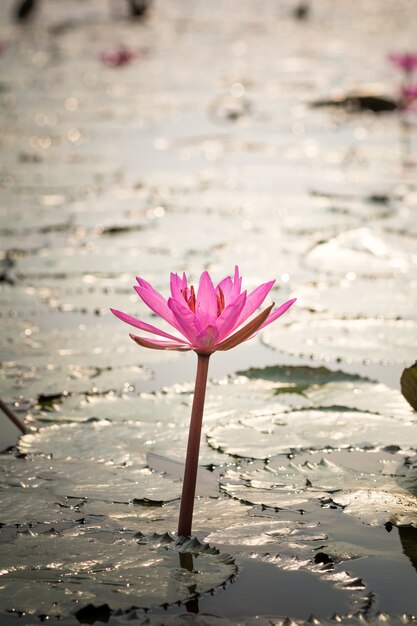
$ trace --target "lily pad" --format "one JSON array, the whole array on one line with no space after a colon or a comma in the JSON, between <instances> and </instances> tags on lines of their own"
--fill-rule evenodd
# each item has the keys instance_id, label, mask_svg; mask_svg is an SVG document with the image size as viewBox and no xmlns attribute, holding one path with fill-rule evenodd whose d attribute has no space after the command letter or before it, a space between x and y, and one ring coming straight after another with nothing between
<instances>
[{"instance_id":1,"label":"lily pad","mask_svg":"<svg viewBox=\"0 0 417 626\"><path fill-rule=\"evenodd\" d=\"M19 439L18 448L21 453L52 455L56 459L78 459L111 462L117 464L134 464L138 466L146 464L146 454L151 451L184 462L188 437L188 428L181 423L156 421L152 423L139 421L112 422L107 419L92 422L56 424L42 428L38 432L24 435ZM200 460L201 465L221 464L225 459L214 450L202 445Z\"/></svg>"},{"instance_id":2,"label":"lily pad","mask_svg":"<svg viewBox=\"0 0 417 626\"><path fill-rule=\"evenodd\" d=\"M382 276L386 277L393 276L399 271L416 276L416 262L414 254L414 244L412 239L406 237L373 230L364 227L353 230L346 231L324 243L320 243L310 251L305 260L309 267L313 267L320 272L343 275L353 272L359 276Z\"/></svg>"},{"instance_id":3,"label":"lily pad","mask_svg":"<svg viewBox=\"0 0 417 626\"><path fill-rule=\"evenodd\" d=\"M149 426L139 422L131 423L124 423L116 425L107 420L102 420L81 424L73 424L53 425L42 429L34 434L30 433L22 436L18 444L20 452L24 454L32 453L50 455L57 459L77 459L112 462L118 464L134 463L139 466L146 464L145 452L138 447L150 437ZM117 427L121 436L121 441L117 443L114 432Z\"/></svg>"},{"instance_id":4,"label":"lily pad","mask_svg":"<svg viewBox=\"0 0 417 626\"><path fill-rule=\"evenodd\" d=\"M158 505L173 500L179 499L182 487L181 482L175 482L153 472L148 468L116 467L105 465L83 463L81 466L73 463L68 469L64 468L57 471L54 479L50 478L56 484L50 484L49 489L59 496L74 498L85 498L91 500L99 500L109 502L129 503L135 501Z\"/></svg>"},{"instance_id":5,"label":"lily pad","mask_svg":"<svg viewBox=\"0 0 417 626\"><path fill-rule=\"evenodd\" d=\"M39 457L17 458L0 456L4 476L2 487L18 492L23 499L28 491L36 498L37 489L41 489L40 500L52 500L43 494L43 489L56 496L61 503L61 498L70 497L80 500L87 499L127 503L135 501L159 504L179 498L181 491L181 482L173 481L145 467L114 466L106 463L72 460L52 460ZM28 514L27 507L22 507L26 512L25 516L20 517L15 513L15 521L28 522Z\"/></svg>"},{"instance_id":6,"label":"lily pad","mask_svg":"<svg viewBox=\"0 0 417 626\"><path fill-rule=\"evenodd\" d=\"M51 523L61 521L76 520L80 518L80 513L63 498L58 498L50 493L45 489L38 489L34 490L28 489L23 494L21 489L0 489L0 524L18 524Z\"/></svg>"},{"instance_id":7,"label":"lily pad","mask_svg":"<svg viewBox=\"0 0 417 626\"><path fill-rule=\"evenodd\" d=\"M162 506L154 506L142 505L138 502L127 504L115 503L93 500L88 500L78 505L79 516L102 516L103 524L115 528L135 529L139 526L150 531L162 533L177 528L179 508L178 502L164 502ZM220 529L229 526L231 522L236 524L245 522L248 518L249 507L220 493L218 497L199 497L195 499L193 517L193 532L197 534L208 531L214 527Z\"/></svg>"},{"instance_id":8,"label":"lily pad","mask_svg":"<svg viewBox=\"0 0 417 626\"><path fill-rule=\"evenodd\" d=\"M17 363L15 360L3 364L3 370L0 376L0 390L17 398L25 397L34 403L38 398L54 396L65 396L72 393L101 394L111 391L131 391L135 389L135 385L149 379L152 374L151 370L138 366L107 368L66 364L62 366L48 364L44 367L38 365Z\"/></svg>"},{"instance_id":9,"label":"lily pad","mask_svg":"<svg viewBox=\"0 0 417 626\"><path fill-rule=\"evenodd\" d=\"M339 197L326 197L319 193L301 194L283 196L281 203L285 208L279 222L284 230L299 237L310 235L316 236L319 231L324 239L327 233L330 238L334 233L336 228L338 232L354 229L357 225L359 220L363 217L364 213L370 218L382 218L386 216L387 210L385 204L371 203L359 197L349 197L348 195ZM297 295L300 293L297 287Z\"/></svg>"},{"instance_id":10,"label":"lily pad","mask_svg":"<svg viewBox=\"0 0 417 626\"><path fill-rule=\"evenodd\" d=\"M414 419L412 412L399 391L381 383L373 382L365 378L340 371L331 371L325 367L289 366L270 366L260 369L254 368L240 373L252 380L260 379L270 381L272 391L294 408L304 408L312 405L316 407L344 406L361 411L366 411L408 420ZM300 395L295 394L302 394L300 402Z\"/></svg>"},{"instance_id":11,"label":"lily pad","mask_svg":"<svg viewBox=\"0 0 417 626\"><path fill-rule=\"evenodd\" d=\"M312 401L315 406L327 407L336 406L343 406L353 408L359 411L366 411L392 417L403 422L411 423L416 420L412 411L398 390L387 386L381 383L375 383L361 380L353 383L348 381L343 383L333 382L319 386L311 387L306 393L307 398Z\"/></svg>"},{"instance_id":12,"label":"lily pad","mask_svg":"<svg viewBox=\"0 0 417 626\"><path fill-rule=\"evenodd\" d=\"M252 459L266 459L277 454L286 454L302 449L345 448L353 447L370 448L396 445L407 450L416 441L417 424L410 420L399 421L392 418L368 412L350 410L336 407L329 407L279 413L273 409L263 415L246 413L238 420L210 429L207 434L208 443L212 447L233 456Z\"/></svg>"},{"instance_id":13,"label":"lily pad","mask_svg":"<svg viewBox=\"0 0 417 626\"><path fill-rule=\"evenodd\" d=\"M132 421L136 418L140 419L141 415L139 412L141 403L137 397L125 394L119 395L113 392L103 394L81 395L61 395L46 402L39 403L37 407L33 408L28 419L39 424L87 422L92 420L127 421Z\"/></svg>"},{"instance_id":14,"label":"lily pad","mask_svg":"<svg viewBox=\"0 0 417 626\"><path fill-rule=\"evenodd\" d=\"M172 429L174 422L186 429L189 422L193 400L194 384L183 384L170 387L154 393L141 393L138 397L111 393L100 396L72 396L61 398L59 402L38 412L32 411L32 417L41 421L63 422L86 421L92 418L99 419L108 419L112 421L132 421L137 420L154 424L162 422ZM222 418L230 418L238 414L242 406L255 409L271 398L271 391L275 386L263 380L253 381L248 386L246 378L237 376L210 382L207 389L204 416L204 424L214 423ZM288 400L284 398L281 402L276 401L282 410L287 410ZM306 404L301 397L300 404Z\"/></svg>"},{"instance_id":15,"label":"lily pad","mask_svg":"<svg viewBox=\"0 0 417 626\"><path fill-rule=\"evenodd\" d=\"M361 380L360 376L347 373L339 370L334 371L322 366L318 367L300 366L270 366L263 368L252 368L248 370L239 372L241 375L253 380L259 379L269 381L273 383L272 388L275 393L301 393L313 386L321 385L332 382L351 382Z\"/></svg>"},{"instance_id":16,"label":"lily pad","mask_svg":"<svg viewBox=\"0 0 417 626\"><path fill-rule=\"evenodd\" d=\"M281 351L321 359L335 359L339 362L345 361L350 362L402 363L412 361L415 356L414 341L417 331L417 322L410 320L391 320L369 319L350 320L340 319L327 319L310 316L308 320L301 318L295 322L277 325L274 330L271 326L262 333L262 341L267 345Z\"/></svg>"},{"instance_id":17,"label":"lily pad","mask_svg":"<svg viewBox=\"0 0 417 626\"><path fill-rule=\"evenodd\" d=\"M403 491L394 484L384 489L377 490L373 489L359 489L354 491L338 494L333 500L344 507L345 513L357 517L365 523L373 525L380 525L390 522L394 525L399 526L417 526L417 500L416 496Z\"/></svg>"},{"instance_id":18,"label":"lily pad","mask_svg":"<svg viewBox=\"0 0 417 626\"><path fill-rule=\"evenodd\" d=\"M317 546L316 542L325 542L328 536L320 531L319 524L300 521L278 520L249 518L244 523L236 524L211 532L204 541L230 545L240 548L244 547L250 550L255 550L266 545L268 550L274 549L288 553L310 552Z\"/></svg>"},{"instance_id":19,"label":"lily pad","mask_svg":"<svg viewBox=\"0 0 417 626\"><path fill-rule=\"evenodd\" d=\"M4 344L4 353L8 361L17 360L23 364L27 359L32 365L35 358L37 367L54 367L73 366L94 368L99 371L103 371L114 368L136 367L146 360L146 364L162 359L158 351L140 351L129 337L129 328L125 325L113 320L113 316L104 318L97 318L93 321L86 319L84 324L69 324L62 328L57 322L54 328L55 317L50 313L50 318L34 318L29 322L24 320L8 321L6 330L11 339ZM170 352L169 356L164 353L166 359L175 359L178 354ZM43 329L39 324L45 325Z\"/></svg>"},{"instance_id":20,"label":"lily pad","mask_svg":"<svg viewBox=\"0 0 417 626\"><path fill-rule=\"evenodd\" d=\"M248 504L281 509L294 508L298 510L310 499L319 499L327 496L327 492L319 487L309 486L304 468L294 464L286 459L282 459L281 464L277 458L272 465L248 467L240 470L228 469L221 478L220 486L222 490L230 496Z\"/></svg>"},{"instance_id":21,"label":"lily pad","mask_svg":"<svg viewBox=\"0 0 417 626\"><path fill-rule=\"evenodd\" d=\"M79 528L61 535L20 535L15 543L2 549L3 555L1 578L0 606L2 611L12 610L38 614L57 615L72 613L91 603L95 605L108 604L111 610L166 606L179 602L185 602L201 594L206 593L228 581L236 572L234 561L229 555L221 555L216 549L197 541L177 542L169 535L133 536L127 533L109 534L86 532ZM27 553L32 556L28 562Z\"/></svg>"},{"instance_id":22,"label":"lily pad","mask_svg":"<svg viewBox=\"0 0 417 626\"><path fill-rule=\"evenodd\" d=\"M144 453L151 451L184 462L193 396L193 385L178 385L156 393L143 393L138 397L110 393L103 396L75 396L63 397L42 409L32 410L30 419L41 422L67 423L61 432L56 425L20 439L20 451L51 454L60 459L63 455L81 458L97 458L122 462L144 463ZM212 382L208 385L204 415L203 432L224 421L231 421L252 406L254 414L263 413L258 407L267 405L273 413L280 414L289 410L292 406L301 407L312 404L299 394L291 394L275 397L272 393L276 385L261 379L248 382L246 378L237 376ZM202 439L200 458L201 464L222 464L228 461L227 457L216 452ZM76 426L69 422L86 422L95 419L94 423ZM112 429L112 441L107 436L107 427Z\"/></svg>"},{"instance_id":23,"label":"lily pad","mask_svg":"<svg viewBox=\"0 0 417 626\"><path fill-rule=\"evenodd\" d=\"M382 524L389 522L399 525L406 525L417 521L416 469L403 457L384 452L334 451L325 454L303 455L290 461L279 458L274 459L265 466L248 467L241 470L228 470L221 479L221 488L231 496L247 503L279 508L300 508L309 500L325 500L330 497L332 501L345 507L345 513L355 515L367 523L374 524Z\"/></svg>"},{"instance_id":24,"label":"lily pad","mask_svg":"<svg viewBox=\"0 0 417 626\"><path fill-rule=\"evenodd\" d=\"M408 282L400 282L398 278L381 281L374 279L356 278L355 272L348 274L349 278L343 279L336 283L322 282L311 285L303 286L297 289L297 296L304 306L320 314L329 313L338 318L342 317L357 318L375 318L413 320L417 320L417 298Z\"/></svg>"}]
</instances>

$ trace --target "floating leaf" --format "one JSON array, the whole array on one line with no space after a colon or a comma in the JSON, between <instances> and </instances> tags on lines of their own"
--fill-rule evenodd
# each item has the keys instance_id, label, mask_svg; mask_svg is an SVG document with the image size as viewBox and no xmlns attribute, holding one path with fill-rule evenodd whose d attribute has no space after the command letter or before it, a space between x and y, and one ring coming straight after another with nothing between
<instances>
[{"instance_id":1,"label":"floating leaf","mask_svg":"<svg viewBox=\"0 0 417 626\"><path fill-rule=\"evenodd\" d=\"M359 411L366 411L392 417L403 422L411 423L414 419L412 412L398 390L387 386L381 383L375 383L368 381L359 380L355 382L346 381L342 383L332 382L319 386L312 387L306 391L306 396L314 405L323 407L342 406L353 408Z\"/></svg>"},{"instance_id":2,"label":"floating leaf","mask_svg":"<svg viewBox=\"0 0 417 626\"><path fill-rule=\"evenodd\" d=\"M57 459L67 455L79 458L96 458L121 462L145 463L143 454L150 451L184 462L193 396L193 385L173 386L158 393L143 393L138 397L110 393L104 396L64 397L40 410L32 410L30 418L44 422L82 422L94 419L95 423L76 426L67 423L61 432L56 425L20 439L20 451L53 454ZM233 377L209 384L205 409L203 429L207 430L215 424L233 420L245 410L253 407L254 412L263 412L257 408L267 403L275 413L286 412L292 405L301 406L312 404L296 393L276 398L272 392L276 386L265 380L248 381L243 377ZM200 459L201 464L221 464L228 461L225 455L218 454L202 440ZM108 439L107 432L111 427L112 439Z\"/></svg>"},{"instance_id":3,"label":"floating leaf","mask_svg":"<svg viewBox=\"0 0 417 626\"><path fill-rule=\"evenodd\" d=\"M311 551L317 546L316 542L325 542L328 536L321 531L317 523L311 523L293 520L277 520L265 519L261 520L250 518L243 523L237 524L212 532L206 537L204 541L235 546L240 548L246 547L252 550L265 546L269 549L295 553Z\"/></svg>"},{"instance_id":4,"label":"floating leaf","mask_svg":"<svg viewBox=\"0 0 417 626\"><path fill-rule=\"evenodd\" d=\"M270 366L263 368L253 368L239 373L245 376L252 380L266 380L274 384L271 387L275 393L302 393L311 387L333 382L352 382L362 380L360 376L349 374L342 371L334 371L322 366L318 367L298 366Z\"/></svg>"},{"instance_id":5,"label":"floating leaf","mask_svg":"<svg viewBox=\"0 0 417 626\"><path fill-rule=\"evenodd\" d=\"M387 233L363 227L354 230L346 231L324 243L320 243L310 251L306 258L306 263L320 272L343 275L352 272L360 276L394 276L400 270L405 273L415 269L415 262L413 258L413 252L414 244L412 238Z\"/></svg>"},{"instance_id":6,"label":"floating leaf","mask_svg":"<svg viewBox=\"0 0 417 626\"><path fill-rule=\"evenodd\" d=\"M24 435L19 439L18 448L21 453L52 455L56 459L78 459L111 462L117 464L127 464L144 465L146 461L146 454L151 451L183 462L185 457L188 434L188 429L181 424L173 422L144 422L140 421L112 422L108 420L101 420L88 422L54 425L42 428L36 433ZM224 460L219 454L205 445L201 450L200 461L201 465L221 464Z\"/></svg>"},{"instance_id":7,"label":"floating leaf","mask_svg":"<svg viewBox=\"0 0 417 626\"><path fill-rule=\"evenodd\" d=\"M373 525L380 525L390 522L395 525L402 526L417 525L417 500L416 496L403 491L395 484L391 484L385 489L359 489L355 491L343 492L332 498L335 502L343 506L346 513L357 517L365 523Z\"/></svg>"},{"instance_id":8,"label":"floating leaf","mask_svg":"<svg viewBox=\"0 0 417 626\"><path fill-rule=\"evenodd\" d=\"M265 344L282 351L322 359L335 359L339 361L354 362L390 362L401 363L409 361L415 357L414 350L414 341L417 331L417 322L410 320L399 320L361 319L357 320L331 319L316 318L312 316L307 319L300 318L294 322L289 322L284 326L269 327L262 333L262 340Z\"/></svg>"},{"instance_id":9,"label":"floating leaf","mask_svg":"<svg viewBox=\"0 0 417 626\"><path fill-rule=\"evenodd\" d=\"M39 424L44 423L68 423L106 420L115 422L136 420L140 423L144 420L159 422L166 412L163 400L159 403L153 403L147 399L153 394L143 394L139 397L125 394L120 395L113 392L102 394L61 396L48 402L44 402L32 410L29 418ZM181 415L180 407L185 412L184 403L181 407L172 402L170 408L170 419Z\"/></svg>"},{"instance_id":10,"label":"floating leaf","mask_svg":"<svg viewBox=\"0 0 417 626\"><path fill-rule=\"evenodd\" d=\"M3 558L2 562L0 606L2 611L13 610L31 613L51 615L74 612L91 603L97 606L107 603L111 610L119 609L128 610L134 607L147 608L184 602L223 584L235 574L236 567L232 558L196 540L186 542L176 541L168 535L153 535L146 537L140 534L137 539L127 533L109 534L95 533L78 528L62 535L20 535L15 543L2 548ZM27 553L32 556L28 562Z\"/></svg>"},{"instance_id":11,"label":"floating leaf","mask_svg":"<svg viewBox=\"0 0 417 626\"><path fill-rule=\"evenodd\" d=\"M357 447L368 448L388 446L392 445L407 449L416 441L417 424L410 420L397 420L377 414L334 407L305 409L300 411L282 412L276 411L272 406L270 411L266 411L263 415L247 413L238 420L234 420L225 425L216 426L208 431L207 438L210 446L231 455L251 459L265 459L278 454L287 454L295 450L306 449L340 448Z\"/></svg>"},{"instance_id":12,"label":"floating leaf","mask_svg":"<svg viewBox=\"0 0 417 626\"><path fill-rule=\"evenodd\" d=\"M377 413L411 421L414 417L408 405L398 390L379 383L373 382L365 378L340 371L332 371L324 367L288 366L270 366L260 369L251 369L240 373L252 380L260 379L269 381L274 384L270 387L275 394L279 394L279 400L284 400L294 408L303 408L313 405L317 407L343 406L362 411ZM301 398L295 393L302 394Z\"/></svg>"},{"instance_id":13,"label":"floating leaf","mask_svg":"<svg viewBox=\"0 0 417 626\"><path fill-rule=\"evenodd\" d=\"M39 457L30 457L26 459L9 457L6 463L2 463L5 470L4 487L19 490L23 498L27 489L35 496L36 489L46 489L55 496L97 500L126 503L136 501L158 504L179 498L181 490L181 483L163 477L147 468L137 466L116 466L104 463L74 460L52 460ZM15 521L28 521L27 517L18 517ZM41 491L40 498L46 498ZM0 462L4 459L0 455Z\"/></svg>"},{"instance_id":14,"label":"floating leaf","mask_svg":"<svg viewBox=\"0 0 417 626\"><path fill-rule=\"evenodd\" d=\"M78 506L79 511L81 516L104 516L104 524L117 528L126 528L135 529L138 525L142 528L161 533L177 527L179 507L177 502L165 502L162 506L154 507L143 505L136 502L132 504L123 504L89 500ZM230 525L230 523L242 523L248 519L249 507L220 493L217 498L209 497L199 497L195 499L193 518L193 531L197 534L210 530L214 527L219 529Z\"/></svg>"},{"instance_id":15,"label":"floating leaf","mask_svg":"<svg viewBox=\"0 0 417 626\"><path fill-rule=\"evenodd\" d=\"M231 469L227 470L221 478L221 488L230 496L248 504L277 508L293 508L300 509L304 503L310 499L319 499L327 496L327 491L320 486L311 485L308 478L308 469L287 459L275 459L265 466L257 464L253 468L249 465L246 469L237 470Z\"/></svg>"},{"instance_id":16,"label":"floating leaf","mask_svg":"<svg viewBox=\"0 0 417 626\"><path fill-rule=\"evenodd\" d=\"M328 313L337 318L345 317L354 318L375 318L416 320L417 316L415 299L410 291L409 282L400 282L398 278L381 281L356 277L355 273L350 273L350 279L345 278L336 283L325 281L297 288L297 296L304 306L321 314Z\"/></svg>"},{"instance_id":17,"label":"floating leaf","mask_svg":"<svg viewBox=\"0 0 417 626\"><path fill-rule=\"evenodd\" d=\"M63 498L59 498L49 493L46 489L26 490L23 494L21 489L0 489L0 524L14 524L52 523L60 521L76 520L80 518L80 513Z\"/></svg>"},{"instance_id":18,"label":"floating leaf","mask_svg":"<svg viewBox=\"0 0 417 626\"><path fill-rule=\"evenodd\" d=\"M104 368L66 364L62 366L52 365L45 368L41 366L18 364L13 361L4 364L0 380L0 389L4 393L11 394L20 399L22 395L33 403L38 399L53 396L66 396L70 393L101 394L111 391L131 391L135 389L135 385L149 379L152 371L143 367L135 366L112 368L114 367Z\"/></svg>"},{"instance_id":19,"label":"floating leaf","mask_svg":"<svg viewBox=\"0 0 417 626\"><path fill-rule=\"evenodd\" d=\"M412 491L413 485L415 492L416 469L401 457L384 452L335 451L324 454L303 455L290 461L279 458L273 459L265 466L256 465L254 469L227 470L221 480L222 489L233 497L248 503L278 508L302 508L303 504L309 500L325 499L329 497L335 502L345 507L345 512L356 516L370 524L382 524L390 521L398 525L406 525L417 521L417 494Z\"/></svg>"},{"instance_id":20,"label":"floating leaf","mask_svg":"<svg viewBox=\"0 0 417 626\"><path fill-rule=\"evenodd\" d=\"M126 503L135 501L153 504L159 504L180 498L181 485L178 481L174 482L146 468L118 467L88 463L83 463L81 467L73 462L67 470L60 469L57 473L54 481L55 485L50 485L49 489L58 495L73 498L86 498L90 500L100 500L110 502Z\"/></svg>"},{"instance_id":21,"label":"floating leaf","mask_svg":"<svg viewBox=\"0 0 417 626\"><path fill-rule=\"evenodd\" d=\"M160 392L150 393L142 393L136 397L111 393L101 396L76 396L63 398L56 404L39 413L33 412L33 417L45 421L86 421L92 418L116 421L140 421L152 423L165 423L171 430L174 422L185 428L188 425L192 407L194 386L189 384L175 385ZM206 398L204 420L205 424L213 423L223 418L230 418L238 414L242 407L255 409L271 398L271 391L276 387L261 379L247 384L247 378L237 376L209 383ZM283 410L287 410L288 400L279 398L274 400ZM305 404L302 398L297 403Z\"/></svg>"}]
</instances>

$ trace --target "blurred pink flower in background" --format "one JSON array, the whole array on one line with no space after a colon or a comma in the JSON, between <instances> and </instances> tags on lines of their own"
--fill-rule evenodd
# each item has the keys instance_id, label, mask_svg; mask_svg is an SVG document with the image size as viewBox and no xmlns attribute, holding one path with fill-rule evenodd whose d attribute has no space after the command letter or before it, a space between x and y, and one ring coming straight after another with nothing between
<instances>
[{"instance_id":1,"label":"blurred pink flower in background","mask_svg":"<svg viewBox=\"0 0 417 626\"><path fill-rule=\"evenodd\" d=\"M411 73L415 69L417 68L417 53L392 53L388 55L388 59L397 67L407 73Z\"/></svg>"},{"instance_id":2,"label":"blurred pink flower in background","mask_svg":"<svg viewBox=\"0 0 417 626\"><path fill-rule=\"evenodd\" d=\"M156 339L132 335L132 339L142 346L155 349L188 351L189 350L209 354L217 351L228 350L254 336L257 332L277 319L289 309L296 299L290 299L275 309L273 304L257 315L248 323L242 326L264 301L275 281L273 280L262 284L249 294L242 290L242 279L236 266L233 279L228 275L215 287L207 271L202 273L197 291L188 284L186 275L171 274L170 285L171 295L167 300L142 278L137 278L138 286L133 287L146 305L155 313L176 329L180 334L173 335L117 310L111 309L114 314L123 321L137 328L164 338Z\"/></svg>"},{"instance_id":3,"label":"blurred pink flower in background","mask_svg":"<svg viewBox=\"0 0 417 626\"><path fill-rule=\"evenodd\" d=\"M99 58L103 64L114 67L122 66L128 64L136 58L137 58L138 54L137 52L124 48L120 48L120 49L104 51L100 53Z\"/></svg>"}]
</instances>

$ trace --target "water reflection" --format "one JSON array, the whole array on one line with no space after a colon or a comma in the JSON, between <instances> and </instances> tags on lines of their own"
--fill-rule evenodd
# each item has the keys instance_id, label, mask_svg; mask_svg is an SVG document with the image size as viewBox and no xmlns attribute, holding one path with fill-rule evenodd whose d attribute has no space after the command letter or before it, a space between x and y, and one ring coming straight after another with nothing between
<instances>
[{"instance_id":1,"label":"water reflection","mask_svg":"<svg viewBox=\"0 0 417 626\"><path fill-rule=\"evenodd\" d=\"M181 553L180 551L179 556L180 567L192 573L195 572L194 565L194 561L193 554L189 552ZM196 614L199 613L199 603L197 597L195 597L185 603L186 608L188 612ZM189 588L190 593L194 593L196 590L196 586L192 584Z\"/></svg>"},{"instance_id":2,"label":"water reflection","mask_svg":"<svg viewBox=\"0 0 417 626\"><path fill-rule=\"evenodd\" d=\"M408 557L412 564L415 570L417 571L417 528L411 527L399 527L399 534L403 551L404 554Z\"/></svg>"}]
</instances>

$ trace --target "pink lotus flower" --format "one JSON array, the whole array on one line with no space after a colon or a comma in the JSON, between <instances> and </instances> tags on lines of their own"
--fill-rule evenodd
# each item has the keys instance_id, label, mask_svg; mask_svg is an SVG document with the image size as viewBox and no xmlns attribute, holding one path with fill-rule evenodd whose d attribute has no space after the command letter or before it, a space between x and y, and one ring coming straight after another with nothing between
<instances>
[{"instance_id":1,"label":"pink lotus flower","mask_svg":"<svg viewBox=\"0 0 417 626\"><path fill-rule=\"evenodd\" d=\"M411 73L415 69L417 68L417 53L391 53L388 57L391 62L396 66L402 70L407 73Z\"/></svg>"},{"instance_id":2,"label":"pink lotus flower","mask_svg":"<svg viewBox=\"0 0 417 626\"><path fill-rule=\"evenodd\" d=\"M249 294L241 290L242 280L237 265L233 279L228 275L215 287L207 271L202 273L197 291L188 284L186 275L171 274L170 286L171 295L167 300L142 278L137 277L138 285L134 288L143 301L149 308L172 326L180 334L171 334L129 315L114 309L110 309L119 319L141 330L163 338L157 339L130 334L131 338L140 345L149 348L163 350L195 351L202 354L210 354L216 351L228 350L254 336L257 332L277 319L289 309L296 299L289 300L274 310L272 304L248 322L247 321L263 302L274 284L274 280L262 284Z\"/></svg>"},{"instance_id":3,"label":"pink lotus flower","mask_svg":"<svg viewBox=\"0 0 417 626\"><path fill-rule=\"evenodd\" d=\"M291 299L274 310L274 303L247 321L263 302L274 284L274 280L262 284L249 294L242 290L242 280L236 265L233 279L229 276L225 278L215 287L208 273L202 272L197 291L188 284L186 275L171 274L170 286L171 295L167 300L142 278L137 278L138 284L134 288L145 304L155 313L171 325L179 334L172 334L115 309L111 309L114 314L123 321L141 330L163 338L159 340L130 334L131 338L140 345L151 349L166 350L195 351L198 357L196 378L185 464L178 528L178 535L191 536L192 522L204 404L210 355L214 352L228 350L252 337L260 330L284 314L296 300Z\"/></svg>"}]
</instances>

